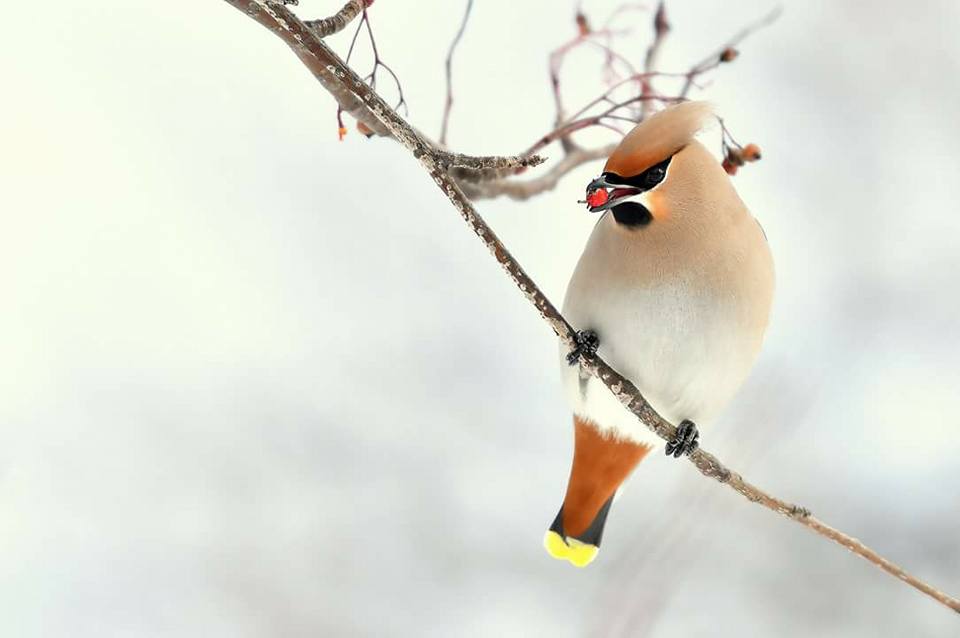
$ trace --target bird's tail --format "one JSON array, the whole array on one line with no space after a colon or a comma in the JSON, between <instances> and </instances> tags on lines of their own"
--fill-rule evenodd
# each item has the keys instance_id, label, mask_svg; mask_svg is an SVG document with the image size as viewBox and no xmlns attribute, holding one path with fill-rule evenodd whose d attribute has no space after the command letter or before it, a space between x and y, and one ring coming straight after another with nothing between
<instances>
[{"instance_id":1,"label":"bird's tail","mask_svg":"<svg viewBox=\"0 0 960 638\"><path fill-rule=\"evenodd\" d=\"M594 559L598 551L607 517L616 491L650 450L649 446L618 438L603 432L593 421L574 415L575 445L573 463L564 502L544 539L544 545L550 555L580 567L586 566Z\"/></svg>"}]
</instances>

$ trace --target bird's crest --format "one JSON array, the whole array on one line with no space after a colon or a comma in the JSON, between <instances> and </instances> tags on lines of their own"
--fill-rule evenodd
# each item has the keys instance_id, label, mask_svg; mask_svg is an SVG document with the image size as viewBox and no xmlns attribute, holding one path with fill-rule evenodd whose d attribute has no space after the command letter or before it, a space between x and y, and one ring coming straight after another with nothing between
<instances>
[{"instance_id":1,"label":"bird's crest","mask_svg":"<svg viewBox=\"0 0 960 638\"><path fill-rule=\"evenodd\" d=\"M610 156L604 168L604 172L611 172L624 177L635 176L654 165L670 157L689 143L699 131L708 124L713 115L713 110L710 104L702 101L691 101L677 104L662 110L640 123L626 135L618 147Z\"/></svg>"}]
</instances>

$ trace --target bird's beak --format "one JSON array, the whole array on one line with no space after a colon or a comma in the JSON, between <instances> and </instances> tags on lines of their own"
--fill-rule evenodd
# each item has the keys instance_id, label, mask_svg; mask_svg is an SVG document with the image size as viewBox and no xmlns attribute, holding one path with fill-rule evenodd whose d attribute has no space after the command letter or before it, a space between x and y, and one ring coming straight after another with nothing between
<instances>
[{"instance_id":1,"label":"bird's beak","mask_svg":"<svg viewBox=\"0 0 960 638\"><path fill-rule=\"evenodd\" d=\"M600 212L609 209L625 199L642 191L636 187L619 185L608 182L606 176L601 176L588 183L586 190L586 202L589 212Z\"/></svg>"},{"instance_id":2,"label":"bird's beak","mask_svg":"<svg viewBox=\"0 0 960 638\"><path fill-rule=\"evenodd\" d=\"M560 560L565 560L577 567L584 567L594 560L598 552L603 531L613 498L611 496L600 509L587 530L578 537L565 536L563 528L563 512L562 508L544 538L544 547L553 558Z\"/></svg>"}]
</instances>

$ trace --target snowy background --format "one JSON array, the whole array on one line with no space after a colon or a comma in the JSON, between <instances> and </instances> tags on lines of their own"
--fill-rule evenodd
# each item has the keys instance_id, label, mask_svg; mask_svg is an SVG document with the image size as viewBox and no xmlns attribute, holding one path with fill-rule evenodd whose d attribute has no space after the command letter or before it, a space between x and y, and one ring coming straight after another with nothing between
<instances>
[{"instance_id":1,"label":"snowy background","mask_svg":"<svg viewBox=\"0 0 960 638\"><path fill-rule=\"evenodd\" d=\"M553 336L409 155L396 144L351 134L338 144L333 102L284 45L224 2L9 2L0 28L0 414L0 636L502 636L956 636L957 617L868 564L699 476L689 465L658 457L645 461L613 511L598 561L582 572L547 557L540 542L563 497L572 447L570 418L561 395ZM791 0L779 22L743 43L741 59L715 73L705 91L738 137L762 145L764 159L735 178L742 196L766 228L778 267L778 291L770 335L755 373L721 420L704 430L704 445L764 488L799 503L953 594L960 592L960 178L958 99L960 5L952 1L856 3ZM563 2L480 0L458 54L451 145L467 153L515 153L542 134L553 118L545 52L573 34L572 7ZM575 202L599 164L570 175L556 191L526 203L483 201L479 208L556 303L593 221ZM371 12L382 53L404 82L414 124L435 135L443 102L442 59L464 3L378 1ZM774 5L767 1L669 3L674 29L663 50L663 69L684 70ZM599 60L585 53L567 68L571 106L596 93ZM639 35L625 47L639 61L647 43L649 16L632 14ZM328 15L340 2L301 0L301 16ZM612 5L593 0L584 6L598 21ZM332 39L342 53L349 35Z\"/></svg>"}]
</instances>

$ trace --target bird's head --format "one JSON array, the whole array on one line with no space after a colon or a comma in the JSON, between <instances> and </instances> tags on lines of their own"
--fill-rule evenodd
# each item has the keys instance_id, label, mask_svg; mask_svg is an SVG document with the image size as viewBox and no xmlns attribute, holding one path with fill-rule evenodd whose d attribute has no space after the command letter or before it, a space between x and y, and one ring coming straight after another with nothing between
<instances>
[{"instance_id":1,"label":"bird's head","mask_svg":"<svg viewBox=\"0 0 960 638\"><path fill-rule=\"evenodd\" d=\"M730 188L728 180L719 165L694 138L712 116L712 108L705 102L684 102L667 108L646 119L628 133L607 160L602 174L587 185L586 201L589 212L611 211L619 224L631 228L642 228L662 220L669 219L683 201L702 198L702 193L695 192L709 187L712 180L719 180ZM716 166L705 166L705 159Z\"/></svg>"}]
</instances>

